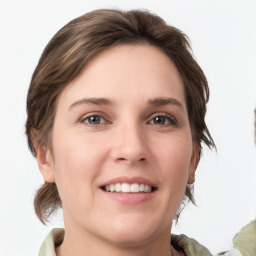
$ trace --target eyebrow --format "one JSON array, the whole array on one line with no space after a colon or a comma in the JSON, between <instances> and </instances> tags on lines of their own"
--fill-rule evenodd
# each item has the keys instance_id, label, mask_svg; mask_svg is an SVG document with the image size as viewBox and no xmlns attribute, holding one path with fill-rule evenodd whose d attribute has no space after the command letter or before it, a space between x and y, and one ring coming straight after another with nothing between
<instances>
[{"instance_id":1,"label":"eyebrow","mask_svg":"<svg viewBox=\"0 0 256 256\"><path fill-rule=\"evenodd\" d=\"M69 110L70 110L76 106L85 104L102 105L113 105L113 102L108 99L104 98L84 98L75 102L69 106Z\"/></svg>"},{"instance_id":2,"label":"eyebrow","mask_svg":"<svg viewBox=\"0 0 256 256\"><path fill-rule=\"evenodd\" d=\"M149 99L148 104L154 106L163 106L168 105L172 104L170 105L175 105L180 108L181 108L183 112L185 112L184 108L182 104L182 103L177 100L173 98L157 98L153 99Z\"/></svg>"},{"instance_id":3,"label":"eyebrow","mask_svg":"<svg viewBox=\"0 0 256 256\"><path fill-rule=\"evenodd\" d=\"M106 98L84 98L77 101L70 105L68 109L70 110L77 106L85 104L99 105L103 106L114 105L114 103L110 100ZM155 106L156 106L175 105L180 108L181 108L183 112L185 111L183 105L177 100L173 98L158 97L160 98L149 99L148 101L148 105Z\"/></svg>"}]
</instances>

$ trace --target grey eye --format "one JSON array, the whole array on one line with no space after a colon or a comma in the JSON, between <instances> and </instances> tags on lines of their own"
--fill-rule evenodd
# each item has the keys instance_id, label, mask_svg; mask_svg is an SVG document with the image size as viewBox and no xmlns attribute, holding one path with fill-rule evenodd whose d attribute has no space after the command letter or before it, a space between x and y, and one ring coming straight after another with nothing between
<instances>
[{"instance_id":1,"label":"grey eye","mask_svg":"<svg viewBox=\"0 0 256 256\"><path fill-rule=\"evenodd\" d=\"M85 122L91 125L96 125L102 123L103 119L102 117L96 115L94 116L90 116L84 119L84 123Z\"/></svg>"},{"instance_id":2,"label":"grey eye","mask_svg":"<svg viewBox=\"0 0 256 256\"><path fill-rule=\"evenodd\" d=\"M173 120L174 119L168 116L155 116L150 122L151 124L158 125L166 125L175 124L175 121Z\"/></svg>"},{"instance_id":3,"label":"grey eye","mask_svg":"<svg viewBox=\"0 0 256 256\"><path fill-rule=\"evenodd\" d=\"M154 118L153 119L153 123L159 125L164 125L166 122L166 117L158 116Z\"/></svg>"}]
</instances>

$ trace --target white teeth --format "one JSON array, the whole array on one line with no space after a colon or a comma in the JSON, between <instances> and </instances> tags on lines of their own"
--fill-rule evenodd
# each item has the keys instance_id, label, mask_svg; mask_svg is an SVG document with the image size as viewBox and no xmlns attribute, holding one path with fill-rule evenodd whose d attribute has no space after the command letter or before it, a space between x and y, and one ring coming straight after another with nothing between
<instances>
[{"instance_id":1,"label":"white teeth","mask_svg":"<svg viewBox=\"0 0 256 256\"><path fill-rule=\"evenodd\" d=\"M122 192L127 192L125 193L131 192L131 190L130 186L131 188L130 184L124 183L123 182L121 189Z\"/></svg>"},{"instance_id":2,"label":"white teeth","mask_svg":"<svg viewBox=\"0 0 256 256\"><path fill-rule=\"evenodd\" d=\"M139 185L137 184L131 184L130 189L132 193L138 193L139 191Z\"/></svg>"},{"instance_id":3,"label":"white teeth","mask_svg":"<svg viewBox=\"0 0 256 256\"><path fill-rule=\"evenodd\" d=\"M115 184L115 191L118 192L122 191L122 187L120 183L116 183L118 184Z\"/></svg>"},{"instance_id":4,"label":"white teeth","mask_svg":"<svg viewBox=\"0 0 256 256\"><path fill-rule=\"evenodd\" d=\"M111 183L110 188L110 192L116 191L115 190L115 185L112 185Z\"/></svg>"},{"instance_id":5,"label":"white teeth","mask_svg":"<svg viewBox=\"0 0 256 256\"><path fill-rule=\"evenodd\" d=\"M144 184L132 183L134 184L122 183L118 183L116 184L112 184L105 186L105 190L108 192L114 192L131 193L138 193L140 192L149 193L152 191L152 187L148 185Z\"/></svg>"}]
</instances>

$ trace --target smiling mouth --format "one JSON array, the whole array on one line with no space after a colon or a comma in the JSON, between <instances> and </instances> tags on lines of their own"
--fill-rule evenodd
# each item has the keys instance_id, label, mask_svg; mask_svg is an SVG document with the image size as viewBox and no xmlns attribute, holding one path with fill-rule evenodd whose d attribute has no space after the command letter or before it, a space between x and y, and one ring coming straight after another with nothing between
<instances>
[{"instance_id":1,"label":"smiling mouth","mask_svg":"<svg viewBox=\"0 0 256 256\"><path fill-rule=\"evenodd\" d=\"M128 193L150 193L155 191L156 189L157 188L146 184L131 183L133 184L125 183L115 183L117 184L112 184L100 187L103 191L108 192Z\"/></svg>"}]
</instances>

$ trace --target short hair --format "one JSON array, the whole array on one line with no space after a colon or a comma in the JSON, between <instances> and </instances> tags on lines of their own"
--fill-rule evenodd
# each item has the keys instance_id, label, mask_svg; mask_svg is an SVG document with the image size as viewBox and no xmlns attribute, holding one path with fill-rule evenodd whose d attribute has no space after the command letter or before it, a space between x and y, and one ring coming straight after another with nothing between
<instances>
[{"instance_id":1,"label":"short hair","mask_svg":"<svg viewBox=\"0 0 256 256\"><path fill-rule=\"evenodd\" d=\"M124 11L108 9L101 9L93 11L75 19L70 22L58 31L50 41L44 50L32 77L27 97L27 110L26 133L29 147L33 155L36 156L36 150L34 146L35 138L41 146L49 147L49 135L54 123L54 119L56 110L57 100L64 88L78 75L89 60L99 53L107 49L116 45L126 44L139 45L148 44L156 47L166 54L175 65L179 72L183 81L188 114L193 140L200 145L200 154L203 142L210 148L215 147L214 142L206 125L205 121L206 107L209 97L209 90L207 80L202 70L196 61L193 56L188 38L183 32L173 26L167 25L163 19L158 16L147 11L137 10ZM46 183L38 190L34 200L35 211L39 219L44 223L48 218L57 208L61 206L61 200L55 183ZM187 185L183 202L194 201L193 192L193 185Z\"/></svg>"}]
</instances>

